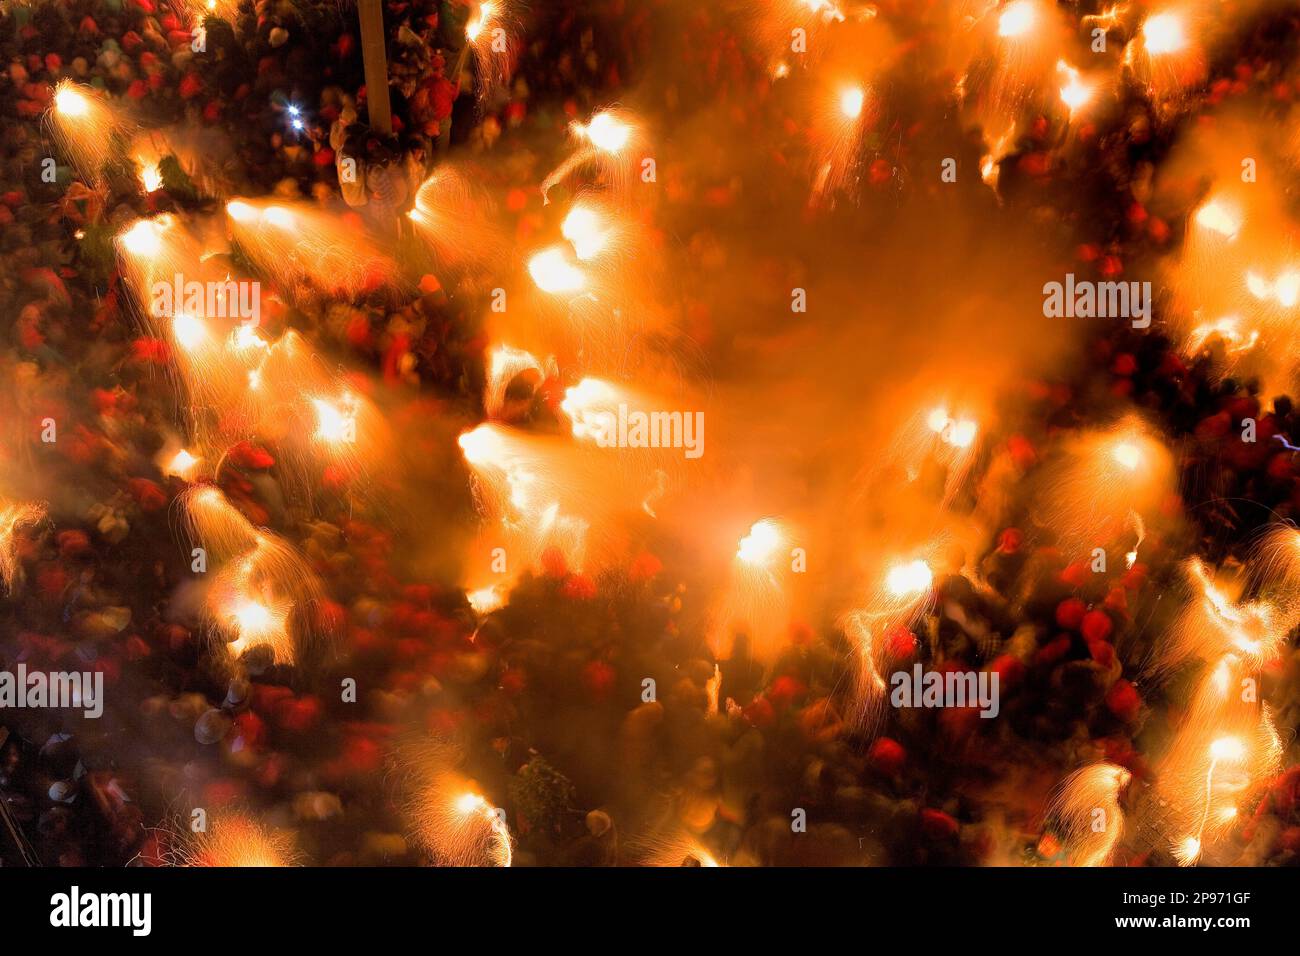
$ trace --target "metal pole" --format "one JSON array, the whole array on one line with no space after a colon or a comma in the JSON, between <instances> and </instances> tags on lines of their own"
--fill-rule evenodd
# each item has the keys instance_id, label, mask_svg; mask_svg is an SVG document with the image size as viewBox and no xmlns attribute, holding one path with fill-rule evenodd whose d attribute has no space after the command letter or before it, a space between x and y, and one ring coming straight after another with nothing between
<instances>
[{"instance_id":1,"label":"metal pole","mask_svg":"<svg viewBox=\"0 0 1300 956\"><path fill-rule=\"evenodd\" d=\"M369 124L372 130L384 135L391 134L392 130L384 29L381 0L358 0L358 5L366 87Z\"/></svg>"}]
</instances>

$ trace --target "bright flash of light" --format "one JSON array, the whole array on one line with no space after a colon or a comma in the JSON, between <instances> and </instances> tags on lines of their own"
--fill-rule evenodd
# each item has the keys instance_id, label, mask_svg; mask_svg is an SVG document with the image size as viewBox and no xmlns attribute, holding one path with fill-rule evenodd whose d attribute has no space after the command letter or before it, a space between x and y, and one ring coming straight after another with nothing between
<instances>
[{"instance_id":1,"label":"bright flash of light","mask_svg":"<svg viewBox=\"0 0 1300 956\"><path fill-rule=\"evenodd\" d=\"M1258 680L1257 664L1234 652L1223 653L1198 679L1167 751L1159 760L1156 780L1161 802L1160 824L1171 836L1171 850L1180 865L1192 865L1240 818L1236 808L1280 768L1283 747L1270 709L1244 690Z\"/></svg>"},{"instance_id":2,"label":"bright flash of light","mask_svg":"<svg viewBox=\"0 0 1300 956\"><path fill-rule=\"evenodd\" d=\"M454 68L454 75L459 77L469 56L474 56L477 66L475 83L480 102L486 101L493 91L507 82L513 70L517 44L511 42L511 36L519 32L518 19L513 8L514 0L481 0L475 4L465 26L466 42L459 61Z\"/></svg>"},{"instance_id":3,"label":"bright flash of light","mask_svg":"<svg viewBox=\"0 0 1300 956\"><path fill-rule=\"evenodd\" d=\"M561 411L570 419L572 432L575 438L601 442L612 434L614 410L621 394L614 386L602 380L588 377L566 390L565 395L560 405Z\"/></svg>"},{"instance_id":4,"label":"bright flash of light","mask_svg":"<svg viewBox=\"0 0 1300 956\"><path fill-rule=\"evenodd\" d=\"M998 36L1005 38L1022 37L1033 29L1037 20L1036 10L1032 0L1015 0L1002 10L998 20Z\"/></svg>"},{"instance_id":5,"label":"bright flash of light","mask_svg":"<svg viewBox=\"0 0 1300 956\"><path fill-rule=\"evenodd\" d=\"M1185 866L1193 864L1199 858L1202 847L1201 841L1195 837L1189 836L1180 842L1174 850L1174 856L1180 864Z\"/></svg>"},{"instance_id":6,"label":"bright flash of light","mask_svg":"<svg viewBox=\"0 0 1300 956\"><path fill-rule=\"evenodd\" d=\"M65 78L56 87L48 117L50 127L58 143L71 159L81 175L89 180L100 181L105 166L123 145L119 136L125 125L118 118L111 104L96 91Z\"/></svg>"},{"instance_id":7,"label":"bright flash of light","mask_svg":"<svg viewBox=\"0 0 1300 956\"><path fill-rule=\"evenodd\" d=\"M580 146L544 179L541 190L545 202L549 202L549 192L555 185L564 181L577 171L595 167L610 184L612 195L623 201L630 198L630 191L639 174L643 153L636 147L644 141L645 134L632 114L618 107L611 107L595 113L586 124L576 121L570 124L570 132Z\"/></svg>"},{"instance_id":8,"label":"bright flash of light","mask_svg":"<svg viewBox=\"0 0 1300 956\"><path fill-rule=\"evenodd\" d=\"M1195 221L1199 226L1217 233L1229 239L1234 239L1240 230L1243 220L1240 210L1220 199L1212 199L1201 206L1195 215Z\"/></svg>"},{"instance_id":9,"label":"bright flash of light","mask_svg":"<svg viewBox=\"0 0 1300 956\"><path fill-rule=\"evenodd\" d=\"M245 224L255 223L260 217L259 211L249 203L238 200L232 200L226 204L227 214L237 222Z\"/></svg>"},{"instance_id":10,"label":"bright flash of light","mask_svg":"<svg viewBox=\"0 0 1300 956\"><path fill-rule=\"evenodd\" d=\"M331 443L351 443L356 441L357 430L357 399L349 393L345 393L339 401L335 402L318 398L311 401L315 410L317 426L315 434L317 439Z\"/></svg>"},{"instance_id":11,"label":"bright flash of light","mask_svg":"<svg viewBox=\"0 0 1300 956\"><path fill-rule=\"evenodd\" d=\"M1141 449L1133 443L1125 441L1121 441L1114 446L1111 453L1114 461L1129 471L1136 471L1142 461Z\"/></svg>"},{"instance_id":12,"label":"bright flash of light","mask_svg":"<svg viewBox=\"0 0 1300 956\"><path fill-rule=\"evenodd\" d=\"M141 183L145 191L151 193L160 189L163 183L161 172L156 164L149 164L141 166L140 177Z\"/></svg>"},{"instance_id":13,"label":"bright flash of light","mask_svg":"<svg viewBox=\"0 0 1300 956\"><path fill-rule=\"evenodd\" d=\"M931 411L927 416L927 426L937 434L944 443L956 449L969 449L973 444L978 434L978 424L973 420L952 418L945 408L940 407Z\"/></svg>"},{"instance_id":14,"label":"bright flash of light","mask_svg":"<svg viewBox=\"0 0 1300 956\"><path fill-rule=\"evenodd\" d=\"M290 616L296 610L289 588L303 589L303 582L284 580L286 567L285 558L289 558L288 568L298 568L303 562L282 543L272 543L264 531L259 533L265 537L251 552L219 570L209 599L213 618L229 637L228 650L235 657L256 649L268 654L271 661L277 663L294 663L297 658L297 648L290 623Z\"/></svg>"},{"instance_id":15,"label":"bright flash of light","mask_svg":"<svg viewBox=\"0 0 1300 956\"><path fill-rule=\"evenodd\" d=\"M931 568L924 560L918 559L893 565L886 573L885 586L889 594L896 598L919 596L929 591L933 582L933 574Z\"/></svg>"},{"instance_id":16,"label":"bright flash of light","mask_svg":"<svg viewBox=\"0 0 1300 956\"><path fill-rule=\"evenodd\" d=\"M168 462L165 469L165 474L188 480L201 459L197 458L187 450L182 448L174 454Z\"/></svg>"},{"instance_id":17,"label":"bright flash of light","mask_svg":"<svg viewBox=\"0 0 1300 956\"><path fill-rule=\"evenodd\" d=\"M156 258L162 252L162 233L165 226L157 220L149 219L141 219L119 236L119 240L125 250L135 256L146 259Z\"/></svg>"},{"instance_id":18,"label":"bright flash of light","mask_svg":"<svg viewBox=\"0 0 1300 956\"><path fill-rule=\"evenodd\" d=\"M779 527L776 522L770 519L764 519L753 524L748 534L740 540L736 556L741 561L749 565L762 566L769 563L780 546L782 538Z\"/></svg>"},{"instance_id":19,"label":"bright flash of light","mask_svg":"<svg viewBox=\"0 0 1300 956\"><path fill-rule=\"evenodd\" d=\"M562 223L561 230L563 236L572 244L576 257L583 261L591 260L607 248L609 237L609 232L599 213L589 205L575 204Z\"/></svg>"},{"instance_id":20,"label":"bright flash of light","mask_svg":"<svg viewBox=\"0 0 1300 956\"><path fill-rule=\"evenodd\" d=\"M474 429L461 434L458 439L458 444L468 462L473 465L484 466L505 467L507 456L505 445L498 431L487 425L481 425Z\"/></svg>"},{"instance_id":21,"label":"bright flash of light","mask_svg":"<svg viewBox=\"0 0 1300 956\"><path fill-rule=\"evenodd\" d=\"M755 660L772 661L788 641L789 598L781 570L783 562L778 558L789 537L789 531L773 518L763 518L751 525L748 532L738 542L727 583L714 606L707 636L707 644L715 660L727 660L733 655L737 634L744 634L748 642L749 653Z\"/></svg>"},{"instance_id":22,"label":"bright flash of light","mask_svg":"<svg viewBox=\"0 0 1300 956\"><path fill-rule=\"evenodd\" d=\"M466 592L466 598L472 609L476 614L485 615L505 606L507 599L500 586L492 585Z\"/></svg>"},{"instance_id":23,"label":"bright flash of light","mask_svg":"<svg viewBox=\"0 0 1300 956\"><path fill-rule=\"evenodd\" d=\"M820 15L828 20L843 21L846 17L837 5L828 0L795 0L800 3L809 11Z\"/></svg>"},{"instance_id":24,"label":"bright flash of light","mask_svg":"<svg viewBox=\"0 0 1300 956\"><path fill-rule=\"evenodd\" d=\"M579 126L577 131L601 151L612 154L621 151L628 143L632 135L632 126L606 110L594 115L585 127Z\"/></svg>"},{"instance_id":25,"label":"bright flash of light","mask_svg":"<svg viewBox=\"0 0 1300 956\"><path fill-rule=\"evenodd\" d=\"M297 226L297 221L292 211L282 206L269 206L263 210L261 218L267 224L286 230L294 230Z\"/></svg>"},{"instance_id":26,"label":"bright flash of light","mask_svg":"<svg viewBox=\"0 0 1300 956\"><path fill-rule=\"evenodd\" d=\"M466 37L471 43L475 42L496 13L495 4L484 0L466 24Z\"/></svg>"},{"instance_id":27,"label":"bright flash of light","mask_svg":"<svg viewBox=\"0 0 1300 956\"><path fill-rule=\"evenodd\" d=\"M247 638L255 640L270 635L283 626L285 614L257 601L244 598L238 600L231 608L230 615L240 636L241 640Z\"/></svg>"},{"instance_id":28,"label":"bright flash of light","mask_svg":"<svg viewBox=\"0 0 1300 956\"><path fill-rule=\"evenodd\" d=\"M489 804L483 796L472 792L467 792L456 799L456 810L461 816L486 822L493 835L495 848L492 858L494 863L501 867L509 867L512 862L512 838L503 818L503 814Z\"/></svg>"},{"instance_id":29,"label":"bright flash of light","mask_svg":"<svg viewBox=\"0 0 1300 956\"><path fill-rule=\"evenodd\" d=\"M1300 271L1288 270L1279 274L1274 280L1270 281L1254 271L1248 272L1246 276L1247 289L1258 300L1275 302L1284 309L1293 309L1300 299Z\"/></svg>"},{"instance_id":30,"label":"bright flash of light","mask_svg":"<svg viewBox=\"0 0 1300 956\"><path fill-rule=\"evenodd\" d=\"M1210 752L1213 759L1217 761L1240 761L1244 756L1246 752L1245 746L1239 738L1229 736L1217 738L1211 743Z\"/></svg>"},{"instance_id":31,"label":"bright flash of light","mask_svg":"<svg viewBox=\"0 0 1300 956\"><path fill-rule=\"evenodd\" d=\"M90 102L86 95L70 84L59 86L54 96L54 107L64 116L75 118L86 117L90 112Z\"/></svg>"},{"instance_id":32,"label":"bright flash of light","mask_svg":"<svg viewBox=\"0 0 1300 956\"><path fill-rule=\"evenodd\" d=\"M172 326L173 334L178 344L184 349L191 352L196 351L210 341L208 330L202 319L187 313L179 312L173 317Z\"/></svg>"},{"instance_id":33,"label":"bright flash of light","mask_svg":"<svg viewBox=\"0 0 1300 956\"><path fill-rule=\"evenodd\" d=\"M551 247L533 255L528 264L528 270L538 288L549 294L566 294L580 292L586 286L586 278L583 272L569 261L563 250L557 247Z\"/></svg>"},{"instance_id":34,"label":"bright flash of light","mask_svg":"<svg viewBox=\"0 0 1300 956\"><path fill-rule=\"evenodd\" d=\"M1174 13L1160 13L1147 18L1142 28L1143 44L1149 54L1157 56L1181 52L1187 45L1186 27L1181 16Z\"/></svg>"},{"instance_id":35,"label":"bright flash of light","mask_svg":"<svg viewBox=\"0 0 1300 956\"><path fill-rule=\"evenodd\" d=\"M862 113L865 103L866 93L861 87L853 86L840 91L838 99L839 110L848 120L857 119Z\"/></svg>"},{"instance_id":36,"label":"bright flash of light","mask_svg":"<svg viewBox=\"0 0 1300 956\"><path fill-rule=\"evenodd\" d=\"M1062 60L1057 63L1057 68L1062 84L1059 91L1060 98L1072 115L1082 109L1092 100L1095 91L1093 86L1083 81L1080 72Z\"/></svg>"}]
</instances>

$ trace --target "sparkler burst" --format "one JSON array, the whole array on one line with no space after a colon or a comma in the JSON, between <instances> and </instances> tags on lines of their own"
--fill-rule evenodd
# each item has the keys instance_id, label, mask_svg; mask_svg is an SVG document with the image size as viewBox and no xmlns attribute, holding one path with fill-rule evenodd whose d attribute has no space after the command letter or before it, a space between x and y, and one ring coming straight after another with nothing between
<instances>
[{"instance_id":1,"label":"sparkler burst","mask_svg":"<svg viewBox=\"0 0 1300 956\"><path fill-rule=\"evenodd\" d=\"M47 121L52 132L61 149L72 159L79 173L88 180L97 181L103 176L106 165L125 148L123 138L130 126L117 107L99 91L65 78L54 89Z\"/></svg>"},{"instance_id":2,"label":"sparkler burst","mask_svg":"<svg viewBox=\"0 0 1300 956\"><path fill-rule=\"evenodd\" d=\"M1102 866L1107 864L1124 831L1125 817L1121 804L1121 795L1132 779L1132 774L1121 766L1103 763L1079 769L1063 780L1048 810L1048 817L1057 820L1072 865L1088 867Z\"/></svg>"},{"instance_id":3,"label":"sparkler burst","mask_svg":"<svg viewBox=\"0 0 1300 956\"><path fill-rule=\"evenodd\" d=\"M22 571L22 567L16 555L17 542L16 537L24 527L30 527L43 519L46 513L44 507L38 504L13 502L0 498L0 579L7 590L11 590L19 579Z\"/></svg>"},{"instance_id":4,"label":"sparkler burst","mask_svg":"<svg viewBox=\"0 0 1300 956\"><path fill-rule=\"evenodd\" d=\"M299 855L291 834L264 825L251 816L239 813L224 813L205 822L205 829L195 832L183 825L176 826L177 834L173 839L175 847L166 858L170 865L191 867L272 868L295 866L298 862Z\"/></svg>"}]
</instances>

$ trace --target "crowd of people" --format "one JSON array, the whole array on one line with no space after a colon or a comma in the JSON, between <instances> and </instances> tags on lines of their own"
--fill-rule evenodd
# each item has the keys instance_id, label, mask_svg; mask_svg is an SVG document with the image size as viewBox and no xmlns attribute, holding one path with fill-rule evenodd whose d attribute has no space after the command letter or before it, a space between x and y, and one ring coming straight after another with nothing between
<instances>
[{"instance_id":1,"label":"crowd of people","mask_svg":"<svg viewBox=\"0 0 1300 956\"><path fill-rule=\"evenodd\" d=\"M709 707L715 664L694 624L688 563L667 535L604 575L587 575L550 550L494 614L476 614L455 579L415 571L417 546L384 508L355 510L342 492L286 505L274 489L276 448L240 446L220 483L251 520L289 538L323 580L335 649L312 667L233 668L206 628L178 611L190 553L178 545L174 506L186 483L155 464L177 409L168 345L140 327L110 238L139 215L204 212L226 197L270 195L315 203L400 243L418 186L446 157L477 156L518 237L539 233L554 215L538 189L568 122L627 94L668 24L678 32L684 78L655 105L682 119L699 96L730 134L799 150L802 133L726 11L626 0L540 13L527 24L513 77L481 97L461 56L470 4L455 0L384 3L393 134L370 130L356 10L319 0L244 0L203 11L155 0L9 2L0 20L0 312L8 327L0 354L0 495L46 502L47 519L10 529L19 572L0 600L0 663L103 673L109 702L100 721L59 711L0 713L0 800L45 865L160 865L189 840L190 808L203 807L214 825L236 813L293 836L288 862L339 865L436 862L410 825L408 780L429 769L407 758L411 736L458 740L464 773L506 810L519 864L1055 864L1045 799L1067 770L1102 758L1133 773L1133 802L1153 776L1147 754L1178 718L1176 687L1139 680L1143 649L1172 613L1160 600L1186 547L1219 561L1237 559L1260 527L1300 507L1292 402L1227 376L1212 349L1190 358L1165 334L1098 324L1069 373L1028 381L1016 396L1024 429L998 438L987 471L1029 475L1056 436L1126 402L1150 413L1179 445L1185 539L1151 541L1130 568L1117 554L1101 575L1066 557L1026 501L977 555L964 555L936 574L934 610L890 638L889 660L997 671L1003 716L991 726L971 710L893 712L876 728L856 724L845 696L845 638L832 621L792 622L784 651L765 667L740 654L719 663L724 703ZM473 502L442 417L469 425L481 416L484 371L483 288L462 292L413 255L400 282L349 297L297 294L274 320L393 392L409 459L422 460L450 519L472 520ZM1127 177L1168 145L1132 104L1128 122L1097 130L1074 160L1055 159L1048 128L1025 136L1001 160L1002 215L1046 208L1076 246L1076 268L1107 275L1151 261L1176 243L1170 224L1132 210ZM58 82L69 78L104 90L145 129L171 129L184 154L148 192L129 173L87 182L56 149L43 122ZM785 170L744 197L724 155L704 152L686 175L663 172L669 202L656 228L682 237L681 288L708 286L725 230L763 231L764 192L783 189ZM1289 865L1300 855L1300 766L1263 783L1225 861ZM1258 68L1266 56L1286 63L1264 26L1240 61L1214 64L1201 98L1296 95L1300 76ZM854 186L870 196L903 189L896 170L944 136L969 153L960 133L917 124ZM706 296L686 292L678 335L725 356L734 336L714 324ZM1293 645L1263 677L1281 727L1295 727L1300 675ZM525 390L523 419L556 423L554 381ZM1120 845L1118 864L1169 863L1169 847L1137 837ZM1260 440L1243 445L1233 423L1255 417ZM357 159L360 179L340 181L340 160ZM365 689L358 704L338 691L348 679ZM18 848L0 844L0 862L19 863ZM53 419L58 441L41 442L41 423ZM791 808L806 810L807 829L791 828ZM642 699L644 678L656 679L658 699ZM53 182L41 174L46 156L58 160ZM903 22L902 1L878 6Z\"/></svg>"}]
</instances>

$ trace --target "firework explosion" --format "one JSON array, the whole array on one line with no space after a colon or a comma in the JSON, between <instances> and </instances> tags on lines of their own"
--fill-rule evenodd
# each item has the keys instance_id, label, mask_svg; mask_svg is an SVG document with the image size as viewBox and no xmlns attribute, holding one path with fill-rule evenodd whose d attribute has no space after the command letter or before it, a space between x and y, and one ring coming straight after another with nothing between
<instances>
[{"instance_id":1,"label":"firework explosion","mask_svg":"<svg viewBox=\"0 0 1300 956\"><path fill-rule=\"evenodd\" d=\"M0 17L4 58L0 297L10 329L0 360L0 668L49 676L50 695L0 697L1 861L99 865L751 866L755 865L1258 866L1300 861L1297 629L1300 624L1300 425L1288 393L1300 383L1300 252L1287 182L1300 171L1300 5L1286 0L1055 3L1050 0L747 0L537 4L465 0L384 6L377 38L348 3L87 1L10 4Z\"/></svg>"}]
</instances>

